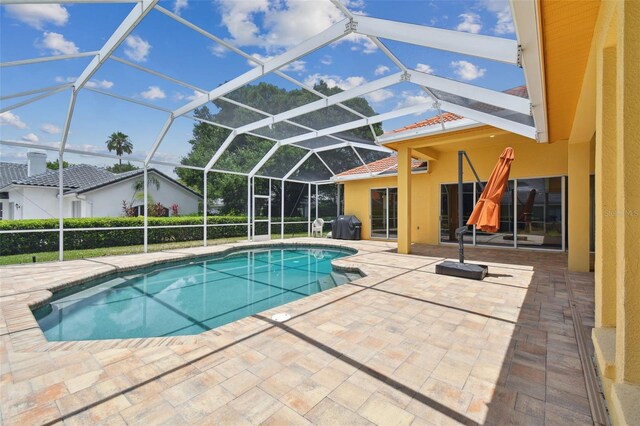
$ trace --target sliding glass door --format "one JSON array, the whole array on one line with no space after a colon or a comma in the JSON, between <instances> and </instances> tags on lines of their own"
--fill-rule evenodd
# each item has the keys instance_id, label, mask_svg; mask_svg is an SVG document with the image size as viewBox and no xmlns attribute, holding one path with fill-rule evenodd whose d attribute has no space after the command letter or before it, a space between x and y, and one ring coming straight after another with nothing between
<instances>
[{"instance_id":1,"label":"sliding glass door","mask_svg":"<svg viewBox=\"0 0 640 426\"><path fill-rule=\"evenodd\" d=\"M520 247L564 250L566 246L565 199L565 188L566 182L564 177L544 177L546 178L514 179L509 181L500 206L500 227L496 233L486 233L470 227L464 242L480 246ZM440 242L457 242L454 232L457 225L458 204L457 199L457 184L441 184ZM482 191L478 184L466 183L463 187L463 216L465 223Z\"/></svg>"},{"instance_id":2,"label":"sliding glass door","mask_svg":"<svg viewBox=\"0 0 640 426\"><path fill-rule=\"evenodd\" d=\"M371 238L392 239L397 239L397 188L380 188L371 190L371 212L370 216L371 224Z\"/></svg>"}]
</instances>

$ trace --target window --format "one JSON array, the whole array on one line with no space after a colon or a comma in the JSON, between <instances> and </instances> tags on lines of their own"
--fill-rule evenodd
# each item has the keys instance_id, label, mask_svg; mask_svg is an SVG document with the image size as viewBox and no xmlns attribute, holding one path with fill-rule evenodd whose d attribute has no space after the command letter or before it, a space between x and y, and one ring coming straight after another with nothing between
<instances>
[{"instance_id":1,"label":"window","mask_svg":"<svg viewBox=\"0 0 640 426\"><path fill-rule=\"evenodd\" d=\"M370 216L371 222L371 238L397 239L397 219L398 203L397 188L371 189L371 212Z\"/></svg>"},{"instance_id":2,"label":"window","mask_svg":"<svg viewBox=\"0 0 640 426\"><path fill-rule=\"evenodd\" d=\"M72 217L74 218L78 218L82 217L81 210L81 201L72 201Z\"/></svg>"},{"instance_id":3,"label":"window","mask_svg":"<svg viewBox=\"0 0 640 426\"><path fill-rule=\"evenodd\" d=\"M0 220L3 220L4 219L4 215L3 210L4 203L1 203L0 201Z\"/></svg>"},{"instance_id":4,"label":"window","mask_svg":"<svg viewBox=\"0 0 640 426\"><path fill-rule=\"evenodd\" d=\"M500 227L496 233L488 233L469 227L469 231L465 238L465 243L482 246L522 247L564 250L566 248L565 215L566 201L564 195L565 177L550 177L548 178L518 179L510 180L501 202L500 211ZM457 226L458 207L457 196L457 184L441 184L440 232L440 242L457 242L454 231ZM463 218L465 223L482 191L478 184L466 183L463 186Z\"/></svg>"}]
</instances>

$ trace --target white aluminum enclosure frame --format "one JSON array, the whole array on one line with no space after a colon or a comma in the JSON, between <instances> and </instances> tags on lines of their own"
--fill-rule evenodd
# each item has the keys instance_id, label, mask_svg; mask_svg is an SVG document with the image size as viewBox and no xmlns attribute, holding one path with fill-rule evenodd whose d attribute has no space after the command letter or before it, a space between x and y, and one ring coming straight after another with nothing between
<instances>
[{"instance_id":1,"label":"white aluminum enclosure frame","mask_svg":"<svg viewBox=\"0 0 640 426\"><path fill-rule=\"evenodd\" d=\"M381 137L375 134L373 125L386 120L434 110L441 116L443 110L464 116L464 127L454 123L442 123L441 133L486 124L542 142L548 142L548 131L545 100L539 11L534 0L510 1L516 32L516 40L430 27L353 14L337 0L330 0L346 17L321 32L267 61L257 58L159 5L159 0L67 0L59 2L52 0L0 0L0 4L111 3L133 3L133 8L99 50L46 57L16 60L0 63L0 68L21 66L93 56L92 60L72 83L34 89L1 96L0 101L16 98L24 98L18 102L0 107L0 113L19 108L67 90L70 95L60 143L57 148L8 140L0 141L4 145L57 151L59 164L63 164L65 153L117 158L109 154L90 154L67 146L68 138L78 93L85 90L164 112L167 116L158 131L155 141L144 159L128 158L142 164L145 182L149 166L154 164L195 169L203 172L206 210L208 172L228 173L247 177L248 186L248 204L251 205L251 182L256 178L280 180L284 191L285 181L296 182L291 176L312 156L317 157L332 177L337 173L318 153L348 147L366 168L366 162L356 149L390 152L387 148L377 145L399 139L392 135ZM189 83L112 55L126 38L154 9L256 65L250 70L213 89L198 87ZM323 47L339 41L350 34L366 35L401 71L330 96L320 93L282 71L285 66ZM523 68L529 99L417 71L409 68L383 43L387 40L477 57ZM135 99L86 86L94 74L109 60L114 61L198 92L201 96L174 110L164 108ZM178 116L229 129L229 135L204 167L190 166L155 160L155 155ZM225 97L229 93L269 74L273 74L319 97L316 101L273 115ZM347 106L345 102L400 83L412 83L432 98L424 103L367 117ZM248 173L216 169L215 165L237 137L246 134L275 142L273 146ZM265 117L254 122L235 128L201 119L192 115L193 110L219 99ZM296 123L292 119L333 106L340 108L359 118L348 122L318 130ZM283 177L261 176L260 171L279 149L288 144L308 151ZM472 101L531 117L534 125L528 125L439 98L436 92L443 92ZM278 139L257 135L254 130L283 123L306 130L304 134ZM339 133L368 126L372 137L371 144L346 139ZM59 226L60 260L63 260L63 174L60 166L59 177ZM330 138L334 143L312 148L299 144L321 137ZM147 209L145 204L144 234L144 250L147 251ZM204 214L204 246L209 224ZM314 182L296 181L310 185L324 184L330 181ZM284 216L281 223L281 233L284 234Z\"/></svg>"}]
</instances>

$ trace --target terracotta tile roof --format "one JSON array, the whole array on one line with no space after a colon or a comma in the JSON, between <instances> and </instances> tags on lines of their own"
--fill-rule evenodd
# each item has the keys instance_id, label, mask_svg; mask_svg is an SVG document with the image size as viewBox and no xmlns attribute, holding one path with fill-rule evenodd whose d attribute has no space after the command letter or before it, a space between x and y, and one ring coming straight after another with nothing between
<instances>
[{"instance_id":1,"label":"terracotta tile roof","mask_svg":"<svg viewBox=\"0 0 640 426\"><path fill-rule=\"evenodd\" d=\"M390 131L389 133L398 133L414 129L436 125L438 125L441 123L440 116L436 116L412 124L401 128ZM442 114L442 118L444 122L455 121L463 118L464 117L455 114L446 112Z\"/></svg>"},{"instance_id":2,"label":"terracotta tile roof","mask_svg":"<svg viewBox=\"0 0 640 426\"><path fill-rule=\"evenodd\" d=\"M346 171L336 175L336 177L342 177L363 174L368 174L370 169L370 171L374 173L393 173L397 172L397 155L392 155L392 156L375 161L367 164L369 171L365 166L360 166ZM424 161L412 159L412 169L416 169L424 165Z\"/></svg>"},{"instance_id":3,"label":"terracotta tile roof","mask_svg":"<svg viewBox=\"0 0 640 426\"><path fill-rule=\"evenodd\" d=\"M393 134L415 129L432 126L440 125L441 121L439 116L435 116L392 131L388 132L389 134ZM505 90L504 93L525 98L528 98L527 86L523 85L511 89ZM474 108L485 112L494 112L499 110L501 108L479 102L474 102ZM465 117L459 115L447 112L442 114L442 119L445 123L461 119Z\"/></svg>"}]
</instances>

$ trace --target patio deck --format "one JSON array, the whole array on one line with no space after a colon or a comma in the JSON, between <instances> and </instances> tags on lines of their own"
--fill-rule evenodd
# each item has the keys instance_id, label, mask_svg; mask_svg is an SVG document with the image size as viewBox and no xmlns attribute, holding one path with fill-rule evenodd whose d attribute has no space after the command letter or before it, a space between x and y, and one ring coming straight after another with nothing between
<instances>
[{"instance_id":1,"label":"patio deck","mask_svg":"<svg viewBox=\"0 0 640 426\"><path fill-rule=\"evenodd\" d=\"M359 249L357 255L334 262L340 266L360 268L367 277L195 336L84 342L46 342L29 311L28 304L42 303L50 294L45 290L116 270L176 258L214 252L249 243L179 250L143 255L118 256L56 263L0 267L0 377L2 423L8 424L203 424L593 424L574 328L574 319L579 319L588 337L593 321L593 274L568 273L565 254L557 253L468 248L466 258L490 264L490 275L482 283L434 274L435 264L444 258L457 256L457 247L414 246L415 255L398 255L393 243L365 241L353 242L302 238L285 242L337 243ZM272 313L289 312L293 318L282 324L271 320ZM579 314L573 318L571 300Z\"/></svg>"}]
</instances>

